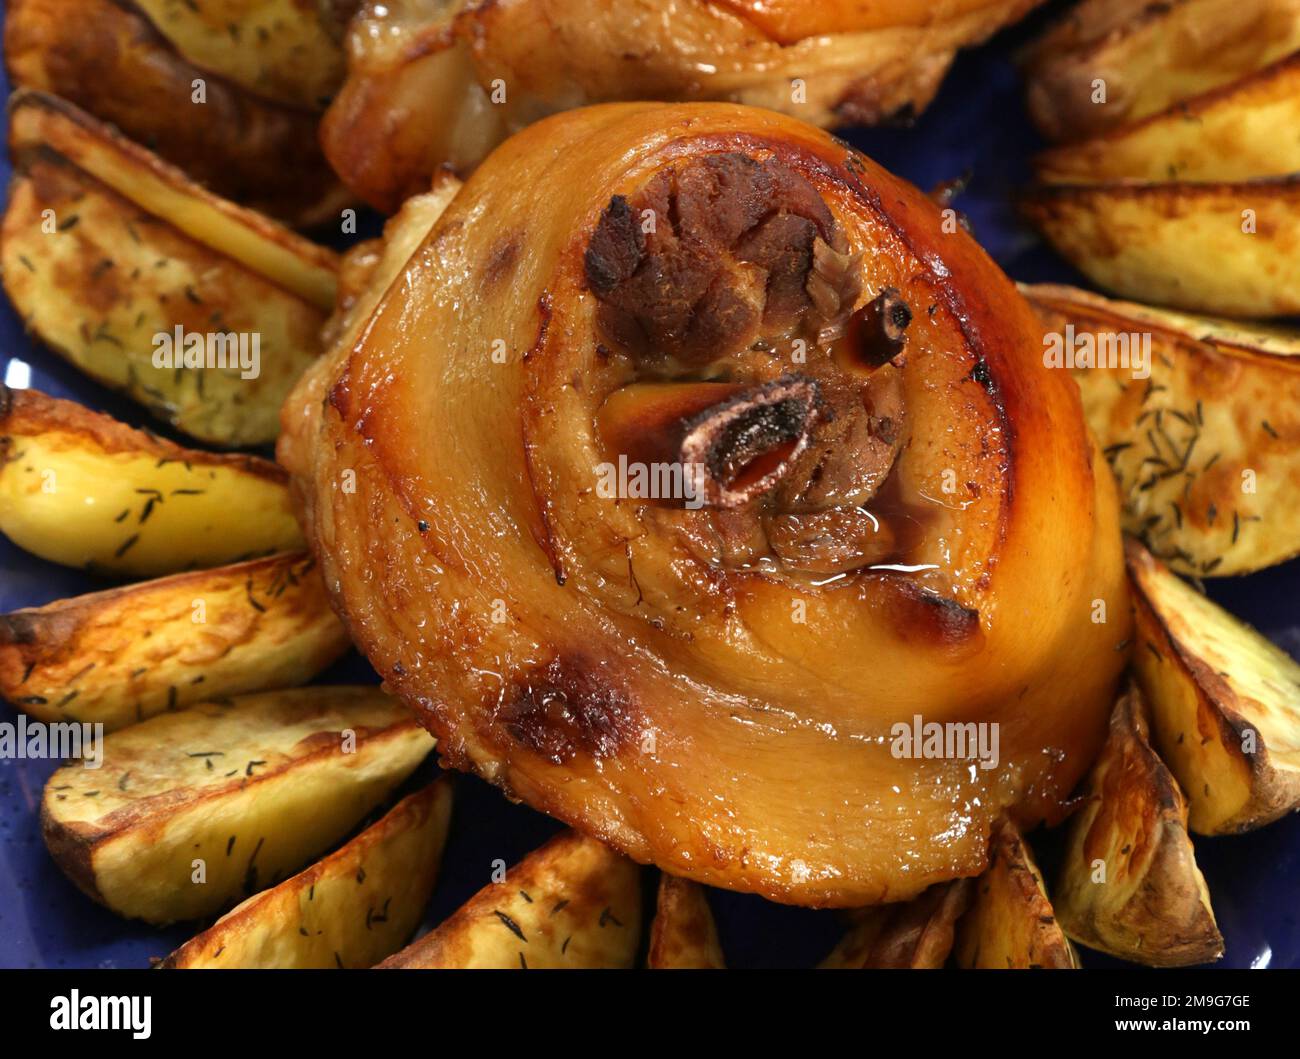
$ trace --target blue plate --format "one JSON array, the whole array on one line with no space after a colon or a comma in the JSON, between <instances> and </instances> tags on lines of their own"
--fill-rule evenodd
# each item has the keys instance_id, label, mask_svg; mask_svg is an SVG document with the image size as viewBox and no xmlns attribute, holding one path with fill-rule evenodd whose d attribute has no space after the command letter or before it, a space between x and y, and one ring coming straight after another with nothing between
<instances>
[{"instance_id":1,"label":"blue plate","mask_svg":"<svg viewBox=\"0 0 1300 1059\"><path fill-rule=\"evenodd\" d=\"M1011 53L1041 22L1041 18L960 59L934 104L914 128L851 132L846 138L878 161L925 189L968 173L970 183L956 204L967 214L980 241L1015 279L1080 283L1080 278L1050 254L1016 218L1011 196L1027 178L1027 157L1040 145L1025 119ZM37 819L41 790L53 763L0 760L0 967L140 967L170 951L199 928L193 924L162 930L124 921L90 902L65 879L44 851ZM1300 867L1300 817L1294 816L1247 836L1196 840L1198 859L1206 877L1227 948L1222 964L1234 967L1300 967L1300 935L1294 910ZM488 882L494 859L514 862L558 829L557 823L524 807L511 805L490 786L462 777L444 867L428 919L436 923ZM735 967L811 966L833 946L843 928L834 914L778 906L753 897L713 891L712 898L729 963ZM29 386L103 410L135 426L148 423L135 406L114 396L32 342L6 300L0 301L0 377L11 387ZM1288 650L1300 656L1300 626L1293 601L1300 599L1300 561L1249 577L1209 582L1210 595ZM104 587L103 581L32 558L0 537L0 611L35 605ZM376 679L366 663L353 655L322 677L322 683ZM1116 961L1084 951L1085 965L1112 966ZM7 184L10 166L4 160L0 172ZM0 706L5 721L13 712Z\"/></svg>"}]
</instances>

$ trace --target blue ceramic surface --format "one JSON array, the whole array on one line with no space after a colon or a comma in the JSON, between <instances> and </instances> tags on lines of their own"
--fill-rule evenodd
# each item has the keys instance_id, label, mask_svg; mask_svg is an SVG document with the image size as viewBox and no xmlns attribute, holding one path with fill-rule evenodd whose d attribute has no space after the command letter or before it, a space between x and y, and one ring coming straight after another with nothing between
<instances>
[{"instance_id":1,"label":"blue ceramic surface","mask_svg":"<svg viewBox=\"0 0 1300 1059\"><path fill-rule=\"evenodd\" d=\"M969 217L976 236L1014 279L1079 281L1017 221L1011 197L1027 175L1026 159L1038 144L1024 117L1016 75L1008 57L1033 26L1021 28L960 59L933 106L913 128L852 132L845 137L889 168L925 188L968 174L970 184L955 204ZM82 897L52 863L40 839L37 811L43 784L53 763L5 760L0 761L0 967L139 967L168 952L198 928L194 924L160 930L122 920ZM1295 815L1257 833L1238 837L1197 840L1197 852L1228 949L1222 964L1235 967L1300 967L1300 928L1295 917L1300 876L1300 817ZM494 859L514 862L559 828L556 823L524 807L510 805L495 790L474 779L462 778L443 873L429 911L430 922L443 918L488 881ZM775 906L758 898L714 891L712 897L729 963L736 967L812 966L833 944L843 929L834 914ZM0 378L13 387L30 386L104 410L136 426L147 422L135 406L112 395L28 339L8 302L0 297ZM1251 577L1210 582L1210 595L1296 655L1300 655L1300 562L1292 562ZM104 587L89 576L34 559L0 537L0 610L6 611ZM322 682L375 680L366 662L352 655L322 677ZM1085 951L1086 966L1113 966L1116 962ZM0 159L0 188L8 184L9 165ZM13 720L12 710L0 704L0 720Z\"/></svg>"}]
</instances>

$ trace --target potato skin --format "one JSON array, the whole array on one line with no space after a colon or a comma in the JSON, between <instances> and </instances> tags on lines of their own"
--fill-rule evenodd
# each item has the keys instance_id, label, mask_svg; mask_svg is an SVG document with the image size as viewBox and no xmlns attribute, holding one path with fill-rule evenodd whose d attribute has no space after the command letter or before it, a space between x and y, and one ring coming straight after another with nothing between
<instances>
[{"instance_id":1,"label":"potato skin","mask_svg":"<svg viewBox=\"0 0 1300 1059\"><path fill-rule=\"evenodd\" d=\"M865 908L853 913L856 924L819 966L823 969L907 969L933 970L945 967L953 946L956 925L970 906L975 883L967 878L935 885L911 901Z\"/></svg>"},{"instance_id":2,"label":"potato skin","mask_svg":"<svg viewBox=\"0 0 1300 1059\"><path fill-rule=\"evenodd\" d=\"M1030 51L1027 71L1029 110L1046 136L1070 142L1041 155L1036 164L1042 185L1023 196L1023 214L1059 252L1097 285L1120 296L1194 312L1246 318L1287 317L1300 312L1294 250L1300 227L1300 185L1295 176L1299 156L1289 133L1297 119L1296 90L1300 82L1300 5L1293 0L1185 0L1149 4L1126 0L1084 0Z\"/></svg>"},{"instance_id":3,"label":"potato skin","mask_svg":"<svg viewBox=\"0 0 1300 1059\"><path fill-rule=\"evenodd\" d=\"M993 814L1012 806L1027 818L1053 817L1099 746L1129 627L1113 490L1085 430L1073 381L1041 369L1040 325L1012 287L968 237L946 233L934 204L820 131L772 112L723 104L619 105L566 112L516 135L469 179L371 319L362 342L311 374L287 405L280 452L304 504L305 525L351 633L388 682L440 736L443 756L638 859L692 879L800 904L850 906L909 897L932 883L981 871ZM857 592L818 594L807 626L794 627L789 587L757 575L712 573L692 559L670 565L668 538L579 486L592 465L594 413L611 383L590 360L594 309L583 278L583 253L604 208L671 162L720 151L775 155L809 178L871 264L870 284L901 286L918 307L915 335L946 355L915 359L908 378L915 421L949 441L914 445L905 473L937 482L946 466L981 487L961 537L970 566L954 605L939 604L906 580L868 578ZM963 784L950 762L900 761L877 739L912 710L932 716L1006 719L1001 759L1024 767L1022 788L1005 776L973 778L981 807L956 838L946 839L955 787L927 798L927 782ZM527 704L550 690L571 705L553 724ZM765 720L752 730L733 719L740 702ZM796 800L784 788L791 767L808 779ZM457 444L444 447L423 426L434 418ZM344 468L356 471L356 495L336 489ZM495 339L515 355L488 368ZM483 307L472 318L449 310L470 300ZM898 787L909 812L889 812ZM1035 615L1030 632L1010 615ZM1109 624L1091 619L1100 598ZM1062 749L1049 768L1043 746Z\"/></svg>"},{"instance_id":4,"label":"potato skin","mask_svg":"<svg viewBox=\"0 0 1300 1059\"><path fill-rule=\"evenodd\" d=\"M279 406L291 383L317 358L322 324L336 301L338 256L331 250L303 238L272 219L217 196L159 157L65 100L33 89L18 89L9 100L9 143L16 173L0 233L4 288L36 336L95 379L130 395L161 419L198 439L227 448L262 444L275 439ZM193 354L192 337L204 342L202 363ZM186 354L183 371L166 353Z\"/></svg>"},{"instance_id":5,"label":"potato skin","mask_svg":"<svg viewBox=\"0 0 1300 1059\"><path fill-rule=\"evenodd\" d=\"M19 170L33 158L52 152L138 206L193 239L219 251L326 313L334 308L337 282L337 254L303 237L265 215L213 193L177 167L65 99L25 87L14 92L10 99L9 147Z\"/></svg>"},{"instance_id":6,"label":"potato skin","mask_svg":"<svg viewBox=\"0 0 1300 1059\"><path fill-rule=\"evenodd\" d=\"M1240 78L1300 48L1300 7L1291 0L1177 0L1171 3L1150 3L1145 0L1086 0L1075 5L1025 55L1028 111L1039 129L1048 139L1070 141L1097 135L1142 119ZM1097 102L1098 81L1104 82L1105 101Z\"/></svg>"},{"instance_id":7,"label":"potato skin","mask_svg":"<svg viewBox=\"0 0 1300 1059\"><path fill-rule=\"evenodd\" d=\"M278 431L278 407L299 375L317 358L322 310L167 224L57 157L35 158L13 182L0 234L4 289L37 338L88 375L140 403L155 417L197 440L222 447L244 447L272 442ZM218 367L196 367L180 371L154 364L155 335L175 335L175 328L202 335L215 330L235 337L257 335L258 375L249 378ZM41 229L47 209L70 227L51 236Z\"/></svg>"},{"instance_id":8,"label":"potato skin","mask_svg":"<svg viewBox=\"0 0 1300 1059\"><path fill-rule=\"evenodd\" d=\"M1055 893L1056 914L1069 937L1085 946L1149 966L1183 966L1215 960L1222 955L1223 944L1187 830L1187 804L1174 778L1150 745L1145 703L1138 688L1132 686L1116 704L1109 739L1088 781L1084 802L1073 819ZM1105 878L1097 880L1098 862L1104 864Z\"/></svg>"},{"instance_id":9,"label":"potato skin","mask_svg":"<svg viewBox=\"0 0 1300 1059\"><path fill-rule=\"evenodd\" d=\"M1300 56L1298 52L1233 83L1220 87L1158 113L1084 141L1055 148L1039 155L1034 162L1038 179L1046 183L1090 183L1116 180L1233 182L1300 171L1300 145L1278 131L1300 124Z\"/></svg>"},{"instance_id":10,"label":"potato skin","mask_svg":"<svg viewBox=\"0 0 1300 1059\"><path fill-rule=\"evenodd\" d=\"M656 914L651 926L647 965L648 969L724 969L725 963L714 920L703 888L687 880L665 874L661 875L657 897Z\"/></svg>"},{"instance_id":11,"label":"potato skin","mask_svg":"<svg viewBox=\"0 0 1300 1059\"><path fill-rule=\"evenodd\" d=\"M1016 827L1005 821L993 831L990 869L973 882L971 906L957 925L954 952L956 965L964 969L1074 969L1079 966L1078 957L1056 918L1040 872L1028 845Z\"/></svg>"}]
</instances>

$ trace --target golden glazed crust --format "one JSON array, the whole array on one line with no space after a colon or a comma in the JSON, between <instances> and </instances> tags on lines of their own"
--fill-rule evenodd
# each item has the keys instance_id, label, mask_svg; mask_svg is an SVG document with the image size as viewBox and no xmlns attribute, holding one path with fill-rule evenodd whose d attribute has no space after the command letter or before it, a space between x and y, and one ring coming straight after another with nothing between
<instances>
[{"instance_id":1,"label":"golden glazed crust","mask_svg":"<svg viewBox=\"0 0 1300 1059\"><path fill-rule=\"evenodd\" d=\"M981 871L993 821L1008 809L1024 824L1060 817L1063 802L1100 747L1130 631L1114 487L1088 436L1070 375L1042 368L1040 325L1010 282L926 197L817 129L776 113L729 104L613 104L565 113L529 128L498 149L465 185L392 285L359 338L317 365L286 404L280 445L329 588L358 645L439 740L445 758L638 859L694 880L800 904L849 906L910 897L936 882ZM800 440L779 450L778 484L722 490L703 511L600 495L596 468L611 458L609 422L663 419L662 383L694 397L707 377L782 413L748 421ZM895 725L923 722L997 722L997 764L894 755ZM901 357L846 369L829 353L855 341L891 293L909 307ZM673 277L660 301L635 290L649 268ZM814 324L827 339L792 360L790 339ZM702 368L700 334L708 324L725 356ZM787 550L784 530L802 518L821 528ZM876 539L845 529L865 509L883 529ZM655 235L619 220L659 209ZM678 302L702 283L710 295L679 317ZM810 461L820 490L793 488ZM786 282L800 267L809 276L803 292ZM885 475L854 474L878 460Z\"/></svg>"}]
</instances>

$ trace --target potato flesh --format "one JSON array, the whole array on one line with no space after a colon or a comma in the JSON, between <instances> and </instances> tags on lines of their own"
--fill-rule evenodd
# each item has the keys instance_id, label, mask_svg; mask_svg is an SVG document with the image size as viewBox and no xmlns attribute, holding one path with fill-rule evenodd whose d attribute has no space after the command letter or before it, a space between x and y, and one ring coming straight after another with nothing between
<instances>
[{"instance_id":1,"label":"potato flesh","mask_svg":"<svg viewBox=\"0 0 1300 1059\"><path fill-rule=\"evenodd\" d=\"M963 968L1012 969L1048 968L1069 969L1079 967L1077 956L1061 928L1047 894L1043 878L1027 844L1014 825L1005 824L994 832L991 868L974 882L972 905L958 925L955 952L956 964Z\"/></svg>"},{"instance_id":2,"label":"potato flesh","mask_svg":"<svg viewBox=\"0 0 1300 1059\"><path fill-rule=\"evenodd\" d=\"M640 936L640 868L590 837L567 831L508 870L506 880L486 886L445 922L378 966L386 968L437 969L611 969L632 967Z\"/></svg>"},{"instance_id":3,"label":"potato flesh","mask_svg":"<svg viewBox=\"0 0 1300 1059\"><path fill-rule=\"evenodd\" d=\"M251 695L159 716L105 737L102 768L65 765L49 779L42 805L42 827L55 858L78 885L119 914L158 923L210 915L290 874L348 831L407 776L429 752L433 742L376 688L308 688ZM355 751L346 753L345 738L352 731ZM200 861L205 882L193 882Z\"/></svg>"},{"instance_id":4,"label":"potato flesh","mask_svg":"<svg viewBox=\"0 0 1300 1059\"><path fill-rule=\"evenodd\" d=\"M266 443L278 434L278 405L302 371L315 360L323 313L257 275L175 231L94 180L59 162L40 160L15 182L3 226L3 261L6 291L37 336L89 375L144 405L153 415L200 440L229 447ZM160 334L174 347L177 326L186 334L221 334L225 364L213 367L202 362L186 367L155 359ZM58 234L43 232L46 210L52 210Z\"/></svg>"},{"instance_id":5,"label":"potato flesh","mask_svg":"<svg viewBox=\"0 0 1300 1059\"><path fill-rule=\"evenodd\" d=\"M342 29L329 23L326 12L330 5L311 5L311 11L295 0L208 0L201 6L162 0L137 0L136 5L188 61L233 81L256 94L280 103L311 108L322 107L342 80L345 60L340 46L329 31Z\"/></svg>"},{"instance_id":6,"label":"potato flesh","mask_svg":"<svg viewBox=\"0 0 1300 1059\"><path fill-rule=\"evenodd\" d=\"M1230 683L1238 699L1242 700L1276 763L1298 772L1300 768L1300 666L1281 648L1236 621L1221 608L1179 579L1163 578L1155 598L1176 640L1190 647L1210 672L1218 674Z\"/></svg>"},{"instance_id":7,"label":"potato flesh","mask_svg":"<svg viewBox=\"0 0 1300 1059\"><path fill-rule=\"evenodd\" d=\"M160 466L156 455L97 451L81 437L49 433L32 436L10 435L11 460L0 472L0 532L31 553L65 565L139 576L152 576L223 563L294 548L302 542L283 483L227 467L173 462ZM234 509L242 513L238 520L228 517Z\"/></svg>"},{"instance_id":8,"label":"potato flesh","mask_svg":"<svg viewBox=\"0 0 1300 1059\"><path fill-rule=\"evenodd\" d=\"M0 616L0 694L29 714L47 721L99 722L110 732L168 710L219 697L305 683L351 644L332 611L313 560L300 552L148 582Z\"/></svg>"},{"instance_id":9,"label":"potato flesh","mask_svg":"<svg viewBox=\"0 0 1300 1059\"><path fill-rule=\"evenodd\" d=\"M418 924L436 878L449 823L452 802L450 780L444 779L402 801L371 827L318 863L269 890L253 896L175 952L163 964L164 968L190 969L239 968L368 968L401 946Z\"/></svg>"},{"instance_id":10,"label":"potato flesh","mask_svg":"<svg viewBox=\"0 0 1300 1059\"><path fill-rule=\"evenodd\" d=\"M1073 373L1082 391L1085 415L1120 483L1123 526L1179 572L1200 577L1243 574L1280 562L1300 552L1300 522L1293 457L1300 434L1289 410L1300 397L1300 334L1168 312L1106 298L1073 288L1039 285L1022 287L1042 318L1045 336L1064 337L1071 326L1076 338L1091 335L1100 351L1114 335L1131 342L1150 335L1149 379L1129 367L1078 367Z\"/></svg>"},{"instance_id":11,"label":"potato flesh","mask_svg":"<svg viewBox=\"0 0 1300 1059\"><path fill-rule=\"evenodd\" d=\"M1278 317L1300 314L1300 264L1293 252L1294 236L1300 229L1300 184L1282 178L1239 184L1124 184L1051 186L1028 193L1024 212L1063 256L1100 286L1124 297L1202 313L1239 317Z\"/></svg>"},{"instance_id":12,"label":"potato flesh","mask_svg":"<svg viewBox=\"0 0 1300 1059\"><path fill-rule=\"evenodd\" d=\"M1078 943L1126 959L1154 966L1179 966L1215 960L1223 953L1221 938L1187 830L1187 804L1174 779L1150 745L1144 704L1137 689L1130 689L1117 704L1109 740L1088 781L1085 802L1072 821L1055 894L1056 913L1067 934Z\"/></svg>"},{"instance_id":13,"label":"potato flesh","mask_svg":"<svg viewBox=\"0 0 1300 1059\"><path fill-rule=\"evenodd\" d=\"M1135 656L1136 673L1151 703L1156 743L1187 794L1190 828L1202 834L1234 833L1267 824L1300 804L1300 669L1289 656L1176 577L1135 544L1130 544L1128 563L1137 589L1137 635L1141 638Z\"/></svg>"}]
</instances>

